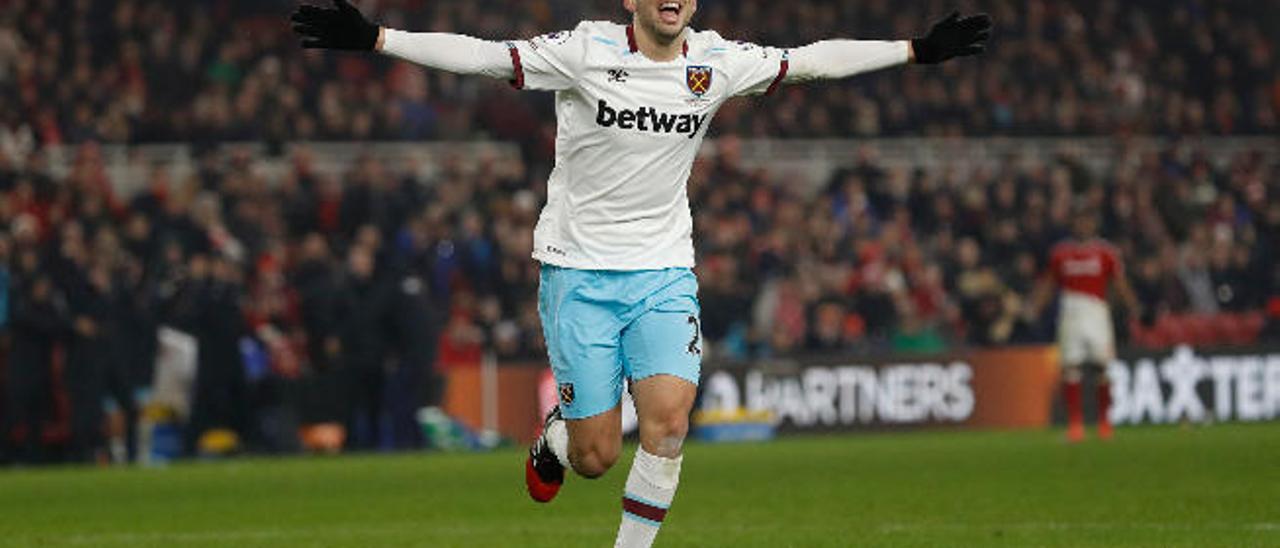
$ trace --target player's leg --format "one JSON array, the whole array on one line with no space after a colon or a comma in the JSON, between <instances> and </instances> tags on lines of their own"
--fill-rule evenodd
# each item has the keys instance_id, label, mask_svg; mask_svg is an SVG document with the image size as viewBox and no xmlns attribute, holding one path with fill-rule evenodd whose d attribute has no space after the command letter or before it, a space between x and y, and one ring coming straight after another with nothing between
<instances>
[{"instance_id":1,"label":"player's leg","mask_svg":"<svg viewBox=\"0 0 1280 548\"><path fill-rule=\"evenodd\" d=\"M686 271L676 271L653 299L657 304L632 322L623 334L622 341L624 364L633 382L631 392L635 402L640 432L640 443L627 480L622 502L623 512L615 546L623 548L646 548L651 546L673 500L679 483L683 443L688 430L688 420L695 398L700 369L701 349L695 279Z\"/></svg>"},{"instance_id":2,"label":"player's leg","mask_svg":"<svg viewBox=\"0 0 1280 548\"><path fill-rule=\"evenodd\" d=\"M107 420L109 435L108 446L113 462L133 462L136 455L136 437L137 409L129 383L125 364L115 362L106 372L106 393L110 402Z\"/></svg>"},{"instance_id":3,"label":"player's leg","mask_svg":"<svg viewBox=\"0 0 1280 548\"><path fill-rule=\"evenodd\" d=\"M1059 328L1059 359L1062 369L1062 394L1067 416L1067 441L1076 442L1083 440L1085 436L1082 391L1083 367L1088 352L1087 343L1079 332L1078 326L1070 324L1071 318L1064 315Z\"/></svg>"},{"instance_id":4,"label":"player's leg","mask_svg":"<svg viewBox=\"0 0 1280 548\"><path fill-rule=\"evenodd\" d=\"M526 481L530 496L538 502L549 502L558 492L567 467L585 477L594 478L602 475L616 462L621 442L621 416L622 366L619 352L621 321L609 306L591 298L591 290L599 285L599 273L544 266L541 275L539 293L539 310L553 373L557 383L559 402L546 418L542 432L531 448L526 467Z\"/></svg>"},{"instance_id":5,"label":"player's leg","mask_svg":"<svg viewBox=\"0 0 1280 548\"><path fill-rule=\"evenodd\" d=\"M526 469L526 479L531 497L540 502L548 502L554 497L563 481L565 469L571 469L583 478L594 479L603 476L617 461L621 446L621 407L618 402L601 412L591 411L590 416L580 417L566 416L575 405L577 396L572 394L566 402L565 390L570 386L582 386L576 383L561 383L561 402L547 415L543 430L531 449ZM620 400L620 395L612 398L615 403Z\"/></svg>"},{"instance_id":6,"label":"player's leg","mask_svg":"<svg viewBox=\"0 0 1280 548\"><path fill-rule=\"evenodd\" d=\"M1085 437L1082 391L1083 368L1081 365L1063 363L1063 398L1067 413L1067 440L1073 442L1082 441Z\"/></svg>"},{"instance_id":7,"label":"player's leg","mask_svg":"<svg viewBox=\"0 0 1280 548\"><path fill-rule=\"evenodd\" d=\"M696 395L697 386L682 378L669 375L657 375L636 382L632 392L636 402L639 425L640 448L649 454L671 459L681 456L683 443L689 429L689 418Z\"/></svg>"},{"instance_id":8,"label":"player's leg","mask_svg":"<svg viewBox=\"0 0 1280 548\"><path fill-rule=\"evenodd\" d=\"M685 379L669 375L658 375L635 382L632 393L635 400L639 419L640 441L625 487L622 504L623 514L615 544L616 548L646 548L651 546L673 501L679 482L682 463L682 447L689 427L688 419L696 394L696 385Z\"/></svg>"},{"instance_id":9,"label":"player's leg","mask_svg":"<svg viewBox=\"0 0 1280 548\"><path fill-rule=\"evenodd\" d=\"M1114 331L1109 317L1107 317L1104 325L1099 326L1098 343L1099 352L1091 361L1096 373L1098 421L1098 434L1101 439L1110 439L1113 435L1113 430L1109 417L1109 412L1111 405L1111 388L1110 381L1107 371L1107 365L1115 358Z\"/></svg>"},{"instance_id":10,"label":"player's leg","mask_svg":"<svg viewBox=\"0 0 1280 548\"><path fill-rule=\"evenodd\" d=\"M1102 439L1110 439L1113 435L1113 430L1108 416L1111 403L1111 390L1110 381L1107 375L1105 366L1102 362L1092 361L1087 366L1095 372L1096 385L1097 421L1098 427L1097 434Z\"/></svg>"},{"instance_id":11,"label":"player's leg","mask_svg":"<svg viewBox=\"0 0 1280 548\"><path fill-rule=\"evenodd\" d=\"M603 476L618 460L621 448L621 405L616 406L601 414L586 418L567 421L568 441L568 459L573 471L584 478L593 479Z\"/></svg>"},{"instance_id":12,"label":"player's leg","mask_svg":"<svg viewBox=\"0 0 1280 548\"><path fill-rule=\"evenodd\" d=\"M548 502L554 498L563 482L565 470L570 469L584 478L595 479L604 475L618 459L621 445L621 405L590 417L570 420L565 418L561 406L557 405L549 413L544 422L543 430L531 448L526 467L526 482L530 496L537 502Z\"/></svg>"}]
</instances>

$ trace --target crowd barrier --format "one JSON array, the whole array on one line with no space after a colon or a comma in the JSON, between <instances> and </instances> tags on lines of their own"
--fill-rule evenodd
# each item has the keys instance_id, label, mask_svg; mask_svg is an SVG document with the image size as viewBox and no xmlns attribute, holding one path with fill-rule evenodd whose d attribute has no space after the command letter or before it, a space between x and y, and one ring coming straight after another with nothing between
<instances>
[{"instance_id":1,"label":"crowd barrier","mask_svg":"<svg viewBox=\"0 0 1280 548\"><path fill-rule=\"evenodd\" d=\"M1112 382L1113 407L1110 412L1111 420L1118 424L1161 424L1185 422L1198 423L1221 421L1257 422L1280 419L1280 347L1251 347L1214 351L1199 351L1190 346L1179 346L1171 351L1127 353L1108 367L1108 375Z\"/></svg>"},{"instance_id":2,"label":"crowd barrier","mask_svg":"<svg viewBox=\"0 0 1280 548\"><path fill-rule=\"evenodd\" d=\"M896 356L868 359L830 357L720 365L704 368L700 411L723 414L737 411L770 413L780 432L843 431L921 427L1038 428L1049 426L1058 373L1056 353L1051 347L1015 347L911 358Z\"/></svg>"},{"instance_id":3,"label":"crowd barrier","mask_svg":"<svg viewBox=\"0 0 1280 548\"><path fill-rule=\"evenodd\" d=\"M735 414L770 417L780 433L818 433L916 429L1044 429L1061 422L1058 351L1050 345L975 350L930 356L863 358L824 356L739 363L709 363L704 365L698 407L699 412L723 416ZM1257 422L1280 419L1280 347L1258 346L1211 350L1182 346L1164 350L1125 350L1106 368L1114 401L1109 417L1118 425L1227 421ZM507 363L493 369L487 390L482 367L459 367L448 372L446 411L473 428L494 430L515 441L526 443L535 436L542 412L554 396L554 385L545 362ZM486 425L485 406L492 408Z\"/></svg>"}]
</instances>

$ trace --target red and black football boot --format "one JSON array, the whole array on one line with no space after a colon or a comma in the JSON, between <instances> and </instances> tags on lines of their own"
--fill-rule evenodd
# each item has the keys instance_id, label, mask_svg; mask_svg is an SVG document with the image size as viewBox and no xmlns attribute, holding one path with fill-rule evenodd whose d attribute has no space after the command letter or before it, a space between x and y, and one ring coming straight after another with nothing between
<instances>
[{"instance_id":1,"label":"red and black football boot","mask_svg":"<svg viewBox=\"0 0 1280 548\"><path fill-rule=\"evenodd\" d=\"M542 503L550 502L557 494L564 481L565 473L565 468L551 449L546 438L546 432L553 423L564 420L557 405L547 414L542 432L530 447L529 456L526 462L526 484L530 497L537 502Z\"/></svg>"}]
</instances>

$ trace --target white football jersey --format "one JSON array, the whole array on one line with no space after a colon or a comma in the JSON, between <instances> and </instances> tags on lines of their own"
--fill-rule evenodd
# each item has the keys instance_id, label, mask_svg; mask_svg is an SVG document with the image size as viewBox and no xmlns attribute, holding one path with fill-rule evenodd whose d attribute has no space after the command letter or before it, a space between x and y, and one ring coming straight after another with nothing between
<instances>
[{"instance_id":1,"label":"white football jersey","mask_svg":"<svg viewBox=\"0 0 1280 548\"><path fill-rule=\"evenodd\" d=\"M686 188L692 165L715 112L730 97L773 91L789 71L787 50L725 40L717 32L686 30L684 54L669 62L654 62L638 51L631 26L594 21L580 23L576 29L508 43L515 72L513 84L517 88L555 91L558 127L555 166L548 182L548 198L536 228L533 257L540 262L570 268L601 270L639 270L694 266L691 217Z\"/></svg>"}]
</instances>

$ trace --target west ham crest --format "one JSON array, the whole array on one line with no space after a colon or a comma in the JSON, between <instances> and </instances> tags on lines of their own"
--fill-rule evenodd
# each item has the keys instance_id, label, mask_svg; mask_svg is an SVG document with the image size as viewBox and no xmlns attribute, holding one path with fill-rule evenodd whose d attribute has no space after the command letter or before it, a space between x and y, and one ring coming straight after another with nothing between
<instances>
[{"instance_id":1,"label":"west ham crest","mask_svg":"<svg viewBox=\"0 0 1280 548\"><path fill-rule=\"evenodd\" d=\"M713 71L711 67L707 66L687 66L687 84L691 92L696 96L701 97L709 91L712 83Z\"/></svg>"}]
</instances>

